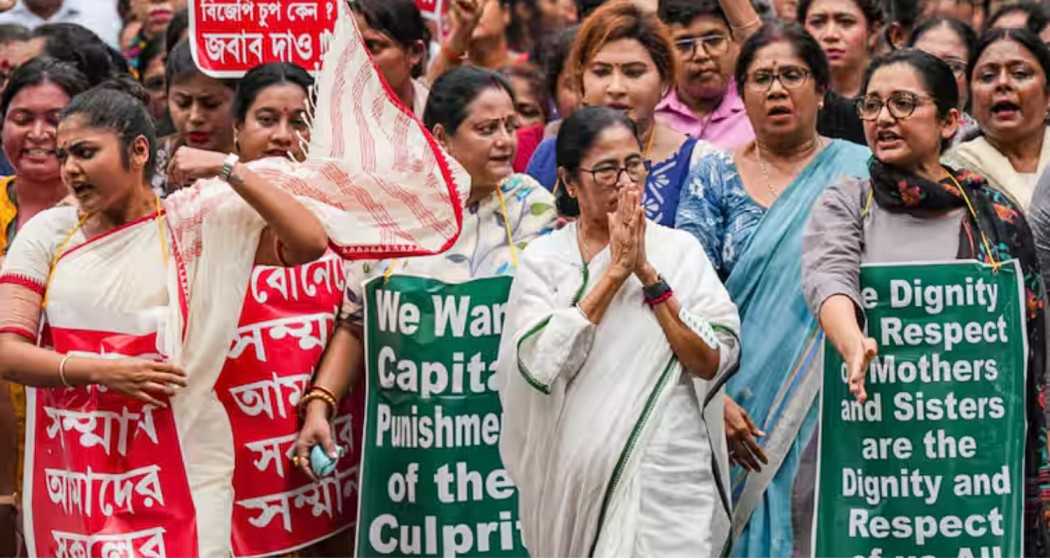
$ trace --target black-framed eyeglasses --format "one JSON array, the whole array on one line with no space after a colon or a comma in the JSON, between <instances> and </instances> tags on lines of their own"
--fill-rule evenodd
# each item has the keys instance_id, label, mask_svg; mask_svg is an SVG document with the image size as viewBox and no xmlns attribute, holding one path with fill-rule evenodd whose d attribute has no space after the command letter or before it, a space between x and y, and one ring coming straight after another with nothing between
<instances>
[{"instance_id":1,"label":"black-framed eyeglasses","mask_svg":"<svg viewBox=\"0 0 1050 560\"><path fill-rule=\"evenodd\" d=\"M633 182L642 182L647 176L649 169L649 165L644 159L638 158L633 158L625 162L624 166L620 166L612 164L605 164L597 166L591 169L580 168L580 171L591 173L593 179L596 184L606 187L612 187L619 183L620 177L624 172Z\"/></svg>"},{"instance_id":2,"label":"black-framed eyeglasses","mask_svg":"<svg viewBox=\"0 0 1050 560\"><path fill-rule=\"evenodd\" d=\"M728 49L730 40L727 35L719 33L714 33L702 36L685 38L675 41L675 46L680 55L686 58L691 58L696 55L698 48L702 48L705 53L709 56L719 56L725 53Z\"/></svg>"},{"instance_id":3,"label":"black-framed eyeglasses","mask_svg":"<svg viewBox=\"0 0 1050 560\"><path fill-rule=\"evenodd\" d=\"M932 100L932 98L905 91L895 91L885 101L873 94L856 100L856 107L859 117L863 120L871 121L877 119L885 105L894 119L903 120L909 118L917 107Z\"/></svg>"},{"instance_id":4,"label":"black-framed eyeglasses","mask_svg":"<svg viewBox=\"0 0 1050 560\"><path fill-rule=\"evenodd\" d=\"M761 92L765 92L771 89L774 82L779 81L785 89L796 89L804 85L811 74L808 69L795 66L785 66L772 71L766 70L759 70L750 75L747 81L750 88L755 91Z\"/></svg>"}]
</instances>

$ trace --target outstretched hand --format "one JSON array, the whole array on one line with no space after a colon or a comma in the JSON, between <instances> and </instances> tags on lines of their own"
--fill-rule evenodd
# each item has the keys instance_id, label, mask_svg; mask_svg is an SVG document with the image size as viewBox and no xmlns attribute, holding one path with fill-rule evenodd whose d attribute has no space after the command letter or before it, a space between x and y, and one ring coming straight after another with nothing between
<instances>
[{"instance_id":1,"label":"outstretched hand","mask_svg":"<svg viewBox=\"0 0 1050 560\"><path fill-rule=\"evenodd\" d=\"M865 377L867 373L868 367L877 354L877 345L875 339L864 336L853 345L843 357L846 362L848 376L847 380L850 391L860 403L866 402L867 396L865 385Z\"/></svg>"}]
</instances>

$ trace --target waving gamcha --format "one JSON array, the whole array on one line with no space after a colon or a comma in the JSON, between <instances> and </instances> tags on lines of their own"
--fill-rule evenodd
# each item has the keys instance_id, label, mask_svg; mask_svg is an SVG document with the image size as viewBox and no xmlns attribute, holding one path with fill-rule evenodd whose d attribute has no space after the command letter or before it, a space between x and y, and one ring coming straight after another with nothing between
<instances>
[{"instance_id":1,"label":"waving gamcha","mask_svg":"<svg viewBox=\"0 0 1050 560\"><path fill-rule=\"evenodd\" d=\"M604 107L578 110L560 128L557 145L562 210L580 216L575 223L528 245L511 291L498 368L504 414L500 454L519 490L523 540L534 556L633 555L702 556L716 554L721 543L710 534L711 519L721 511L712 464L712 447L721 448L720 471L725 472L720 399L708 399L709 392L737 361L739 320L735 308L696 239L646 220L640 205L646 170L632 122L618 112Z\"/></svg>"},{"instance_id":2,"label":"waving gamcha","mask_svg":"<svg viewBox=\"0 0 1050 560\"><path fill-rule=\"evenodd\" d=\"M0 277L0 368L5 378L42 389L30 390L29 405L39 431L53 425L29 459L46 465L47 481L35 481L27 468L27 501L82 514L41 516L27 533L30 554L102 556L116 541L130 554L227 556L230 544L232 450L229 423L213 390L236 326L253 264L293 265L316 260L329 246L343 257L431 254L447 248L458 234L461 211L457 187L468 183L457 164L448 160L422 126L394 102L371 66L353 22L343 18L320 78L314 130L305 163L274 159L244 164L234 156L184 148L174 154L173 168L180 183L198 182L160 201L148 187L157 149L154 127L142 103L121 86L107 85L77 96L61 116L57 142L63 180L73 191L79 206L48 209L29 221L12 244ZM113 501L129 500L133 507L115 510L136 532L104 537ZM48 464L48 445L78 449L74 464ZM72 417L100 429L96 437L74 437ZM287 499L266 506L270 518L290 507ZM133 495L105 493L124 483L135 483Z\"/></svg>"}]
</instances>

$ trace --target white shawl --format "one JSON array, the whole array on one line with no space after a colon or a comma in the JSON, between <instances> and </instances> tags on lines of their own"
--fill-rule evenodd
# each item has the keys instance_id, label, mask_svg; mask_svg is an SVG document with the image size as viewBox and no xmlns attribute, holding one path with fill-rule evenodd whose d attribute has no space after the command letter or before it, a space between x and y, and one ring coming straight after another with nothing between
<instances>
[{"instance_id":1,"label":"white shawl","mask_svg":"<svg viewBox=\"0 0 1050 560\"><path fill-rule=\"evenodd\" d=\"M669 395L682 370L652 312L644 305L640 282L632 276L619 291L599 325L593 325L574 304L599 281L611 258L608 247L585 266L578 250L575 224L530 243L525 251L511 291L497 371L504 414L500 448L502 459L518 489L523 539L532 556L630 556L638 511L639 489L638 466ZM714 325L723 349L717 378L712 382L694 381L695 395L702 408L709 389L736 363L738 356L738 313L695 237L649 222L645 244L649 260L670 284L682 306ZM721 407L710 406L705 414L711 440L723 446ZM723 448L721 472L728 470ZM710 470L710 464L696 467Z\"/></svg>"},{"instance_id":2,"label":"white shawl","mask_svg":"<svg viewBox=\"0 0 1050 560\"><path fill-rule=\"evenodd\" d=\"M1008 159L982 136L961 144L946 154L943 159L944 163L951 166L970 170L986 178L993 187L1010 195L1021 207L1027 211L1034 193L1036 181L1050 162L1050 127L1044 133L1041 154L1035 174L1030 178L1024 177L1016 171Z\"/></svg>"}]
</instances>

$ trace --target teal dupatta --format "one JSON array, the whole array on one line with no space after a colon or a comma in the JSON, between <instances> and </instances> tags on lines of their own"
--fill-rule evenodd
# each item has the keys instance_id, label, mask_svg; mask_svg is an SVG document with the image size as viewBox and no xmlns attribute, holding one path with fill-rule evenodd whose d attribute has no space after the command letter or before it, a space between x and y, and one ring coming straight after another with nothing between
<instances>
[{"instance_id":1,"label":"teal dupatta","mask_svg":"<svg viewBox=\"0 0 1050 560\"><path fill-rule=\"evenodd\" d=\"M816 403L821 381L823 332L804 302L801 277L802 234L812 207L825 188L845 177L868 178L868 148L840 140L834 140L801 172L764 215L725 284L738 308L742 322L742 353L739 371L727 382L727 393L748 412L757 425L767 434L760 442L771 462L758 473L749 473L735 468L732 487L733 501L734 556L789 557L796 553L795 528L792 521L794 488L803 452L817 425Z\"/></svg>"}]
</instances>

